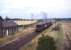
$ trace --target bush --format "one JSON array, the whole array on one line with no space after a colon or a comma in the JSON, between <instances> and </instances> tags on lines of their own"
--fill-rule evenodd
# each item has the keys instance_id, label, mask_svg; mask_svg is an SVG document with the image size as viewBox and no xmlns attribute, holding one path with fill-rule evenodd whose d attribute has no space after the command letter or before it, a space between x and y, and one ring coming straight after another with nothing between
<instances>
[{"instance_id":1,"label":"bush","mask_svg":"<svg viewBox=\"0 0 71 50\"><path fill-rule=\"evenodd\" d=\"M43 36L38 39L38 43L37 50L56 50L55 43L55 42L52 37L48 36L41 35Z\"/></svg>"}]
</instances>

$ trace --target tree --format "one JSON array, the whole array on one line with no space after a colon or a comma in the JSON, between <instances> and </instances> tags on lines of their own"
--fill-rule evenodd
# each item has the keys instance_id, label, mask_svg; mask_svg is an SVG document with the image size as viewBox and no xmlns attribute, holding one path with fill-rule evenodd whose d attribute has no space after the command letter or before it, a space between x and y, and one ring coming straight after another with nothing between
<instances>
[{"instance_id":1,"label":"tree","mask_svg":"<svg viewBox=\"0 0 71 50\"><path fill-rule=\"evenodd\" d=\"M56 50L55 43L54 39L52 37L48 36L41 35L43 36L38 39L38 43L37 50Z\"/></svg>"}]
</instances>

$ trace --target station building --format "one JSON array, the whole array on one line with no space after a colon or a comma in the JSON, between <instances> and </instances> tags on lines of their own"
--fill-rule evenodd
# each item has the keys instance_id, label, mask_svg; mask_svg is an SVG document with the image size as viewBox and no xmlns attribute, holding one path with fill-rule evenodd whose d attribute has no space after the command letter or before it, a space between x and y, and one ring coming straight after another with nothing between
<instances>
[{"instance_id":1,"label":"station building","mask_svg":"<svg viewBox=\"0 0 71 50\"><path fill-rule=\"evenodd\" d=\"M18 25L13 21L11 21L4 19L0 16L0 37L8 36L9 35L13 35L16 31L17 33L20 26Z\"/></svg>"}]
</instances>

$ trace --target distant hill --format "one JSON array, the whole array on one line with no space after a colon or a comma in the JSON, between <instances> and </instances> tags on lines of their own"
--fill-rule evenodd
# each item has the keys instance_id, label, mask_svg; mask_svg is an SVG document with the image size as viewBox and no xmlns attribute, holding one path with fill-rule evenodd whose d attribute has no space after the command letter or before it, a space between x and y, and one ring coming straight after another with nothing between
<instances>
[{"instance_id":1,"label":"distant hill","mask_svg":"<svg viewBox=\"0 0 71 50\"><path fill-rule=\"evenodd\" d=\"M71 21L71 18L54 18L54 20L59 21Z\"/></svg>"}]
</instances>

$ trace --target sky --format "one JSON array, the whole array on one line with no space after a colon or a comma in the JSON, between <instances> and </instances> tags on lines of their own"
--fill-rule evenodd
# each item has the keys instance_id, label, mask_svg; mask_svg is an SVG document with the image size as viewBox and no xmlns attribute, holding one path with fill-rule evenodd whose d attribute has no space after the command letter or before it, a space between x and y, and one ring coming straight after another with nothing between
<instances>
[{"instance_id":1,"label":"sky","mask_svg":"<svg viewBox=\"0 0 71 50\"><path fill-rule=\"evenodd\" d=\"M24 18L22 19L26 18L30 19L31 18L37 18L35 19L40 18L44 18L44 12L46 14L47 18L71 18L71 0L0 0L0 14L4 19L7 15L9 18Z\"/></svg>"}]
</instances>

